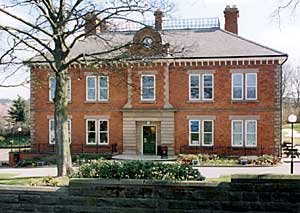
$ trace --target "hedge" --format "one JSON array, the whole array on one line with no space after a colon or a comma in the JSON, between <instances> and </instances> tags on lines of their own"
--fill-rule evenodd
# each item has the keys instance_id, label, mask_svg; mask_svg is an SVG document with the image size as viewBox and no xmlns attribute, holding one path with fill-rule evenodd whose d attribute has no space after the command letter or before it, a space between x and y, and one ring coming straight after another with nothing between
<instances>
[{"instance_id":1,"label":"hedge","mask_svg":"<svg viewBox=\"0 0 300 213\"><path fill-rule=\"evenodd\" d=\"M176 164L164 164L159 162L139 161L113 161L99 160L80 166L79 170L74 176L78 178L93 178L116 179L139 179L162 180L203 180L205 179L200 173L197 169L193 169L190 165Z\"/></svg>"}]
</instances>

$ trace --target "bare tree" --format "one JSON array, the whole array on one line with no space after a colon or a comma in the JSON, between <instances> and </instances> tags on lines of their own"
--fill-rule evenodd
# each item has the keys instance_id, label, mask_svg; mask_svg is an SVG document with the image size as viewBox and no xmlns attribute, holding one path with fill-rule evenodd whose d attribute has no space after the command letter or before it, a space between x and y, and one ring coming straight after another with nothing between
<instances>
[{"instance_id":1,"label":"bare tree","mask_svg":"<svg viewBox=\"0 0 300 213\"><path fill-rule=\"evenodd\" d=\"M122 50L131 45L130 43L119 45L112 45L107 36L98 34L98 38L107 44L105 49L97 50L99 52L71 54L73 48L96 28L85 29L85 19L94 16L102 18L95 27L105 27L105 22L125 23L132 22L137 23L136 18L138 14L143 15L165 1L158 0L111 0L107 1L91 0L0 0L0 9L1 19L5 17L9 20L14 20L13 24L0 24L0 34L6 38L7 44L1 48L0 64L5 71L9 65L13 74L23 67L24 55L35 55L34 59L34 63L46 63L55 74L56 82L56 86L54 102L55 106L54 116L55 128L55 137L56 143L58 176L63 176L72 173L72 166L70 148L68 141L67 120L67 77L68 69L72 63L77 63L81 64L89 62L88 65L95 63L120 60L126 56ZM169 9L169 4L165 4L165 10ZM27 60L27 63L32 63L32 60Z\"/></svg>"},{"instance_id":2,"label":"bare tree","mask_svg":"<svg viewBox=\"0 0 300 213\"><path fill-rule=\"evenodd\" d=\"M277 0L277 2L276 6L271 15L273 18L277 20L279 27L280 28L281 28L281 24L283 19L285 19L282 17L290 16L294 17L298 14L296 13L300 3L300 0Z\"/></svg>"},{"instance_id":3,"label":"bare tree","mask_svg":"<svg viewBox=\"0 0 300 213\"><path fill-rule=\"evenodd\" d=\"M293 76L294 68L292 63L290 62L287 63L283 65L282 76L282 97L283 99L287 98L291 95L292 91L292 83L291 81Z\"/></svg>"},{"instance_id":4,"label":"bare tree","mask_svg":"<svg viewBox=\"0 0 300 213\"><path fill-rule=\"evenodd\" d=\"M291 80L292 88L291 86L292 91L291 93L291 97L293 101L293 107L294 111L298 116L300 112L300 67L298 67L294 70Z\"/></svg>"}]
</instances>

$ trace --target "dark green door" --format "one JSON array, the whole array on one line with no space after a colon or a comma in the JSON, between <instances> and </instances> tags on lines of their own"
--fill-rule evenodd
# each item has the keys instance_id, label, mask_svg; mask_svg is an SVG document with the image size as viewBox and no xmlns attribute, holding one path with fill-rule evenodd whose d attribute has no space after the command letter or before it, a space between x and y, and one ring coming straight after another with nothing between
<instances>
[{"instance_id":1,"label":"dark green door","mask_svg":"<svg viewBox=\"0 0 300 213\"><path fill-rule=\"evenodd\" d=\"M143 144L143 154L156 154L156 126L143 126L142 130L143 138L142 136Z\"/></svg>"}]
</instances>

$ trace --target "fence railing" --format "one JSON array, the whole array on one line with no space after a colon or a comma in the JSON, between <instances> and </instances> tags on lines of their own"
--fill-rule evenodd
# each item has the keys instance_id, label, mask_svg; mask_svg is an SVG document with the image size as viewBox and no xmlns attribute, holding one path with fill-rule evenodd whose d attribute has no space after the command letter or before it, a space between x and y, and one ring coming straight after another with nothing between
<instances>
[{"instance_id":1,"label":"fence railing","mask_svg":"<svg viewBox=\"0 0 300 213\"><path fill-rule=\"evenodd\" d=\"M76 144L70 144L70 147L72 154L89 153L111 153L113 154L118 153L118 149L117 144L101 145L96 145ZM33 144L30 146L22 146L10 149L12 150L10 151L17 152L27 152L43 154L54 153L56 152L56 147L55 145L47 144Z\"/></svg>"},{"instance_id":2,"label":"fence railing","mask_svg":"<svg viewBox=\"0 0 300 213\"><path fill-rule=\"evenodd\" d=\"M267 147L263 146L253 147L242 147L222 146L210 146L212 147L197 146L193 147L186 145L180 147L180 153L185 154L217 154L223 156L238 156L245 155L243 156L250 155L254 155L258 156L263 155L275 155L275 153L279 154L279 156L281 152L281 148L277 149L274 147Z\"/></svg>"}]
</instances>

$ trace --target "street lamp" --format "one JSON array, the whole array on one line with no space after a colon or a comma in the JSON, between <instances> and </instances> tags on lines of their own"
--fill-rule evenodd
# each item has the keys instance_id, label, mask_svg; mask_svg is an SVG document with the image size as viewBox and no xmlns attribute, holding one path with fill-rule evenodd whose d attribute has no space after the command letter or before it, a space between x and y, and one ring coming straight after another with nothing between
<instances>
[{"instance_id":1,"label":"street lamp","mask_svg":"<svg viewBox=\"0 0 300 213\"><path fill-rule=\"evenodd\" d=\"M20 152L20 137L22 130L22 128L20 127L16 130L18 131L19 139L19 154Z\"/></svg>"},{"instance_id":2,"label":"street lamp","mask_svg":"<svg viewBox=\"0 0 300 213\"><path fill-rule=\"evenodd\" d=\"M294 124L297 120L297 116L292 114L293 115L289 115L288 119L289 123L291 123L292 130L291 135L291 141L292 145L291 154L291 174L293 174L294 164L294 150L293 135L293 126Z\"/></svg>"}]
</instances>

